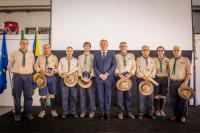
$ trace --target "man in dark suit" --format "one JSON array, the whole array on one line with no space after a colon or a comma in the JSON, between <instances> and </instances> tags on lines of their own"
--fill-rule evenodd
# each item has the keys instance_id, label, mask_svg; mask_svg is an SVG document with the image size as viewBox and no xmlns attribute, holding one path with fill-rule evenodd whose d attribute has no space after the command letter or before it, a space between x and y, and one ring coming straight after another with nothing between
<instances>
[{"instance_id":1,"label":"man in dark suit","mask_svg":"<svg viewBox=\"0 0 200 133\"><path fill-rule=\"evenodd\" d=\"M115 55L113 52L107 51L108 45L108 41L103 39L103 40L100 41L100 45L101 51L97 51L94 55L93 67L95 75L96 75L96 83L98 92L98 96L100 109L101 114L100 119L105 119L110 120L111 118L110 114L111 104L112 85L114 80L114 72L116 68L116 60Z\"/></svg>"}]
</instances>

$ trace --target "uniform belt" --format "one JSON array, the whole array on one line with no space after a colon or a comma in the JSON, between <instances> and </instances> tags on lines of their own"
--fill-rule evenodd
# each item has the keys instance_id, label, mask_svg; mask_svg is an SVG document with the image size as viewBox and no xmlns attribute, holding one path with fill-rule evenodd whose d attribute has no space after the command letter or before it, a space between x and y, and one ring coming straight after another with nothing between
<instances>
[{"instance_id":1,"label":"uniform belt","mask_svg":"<svg viewBox=\"0 0 200 133\"><path fill-rule=\"evenodd\" d=\"M23 76L32 76L32 74L22 74L14 73L14 75Z\"/></svg>"},{"instance_id":2,"label":"uniform belt","mask_svg":"<svg viewBox=\"0 0 200 133\"><path fill-rule=\"evenodd\" d=\"M168 78L168 76L156 76L156 78L162 78L160 79L164 78Z\"/></svg>"},{"instance_id":3,"label":"uniform belt","mask_svg":"<svg viewBox=\"0 0 200 133\"><path fill-rule=\"evenodd\" d=\"M47 76L46 74L46 77L55 77L55 75Z\"/></svg>"},{"instance_id":4,"label":"uniform belt","mask_svg":"<svg viewBox=\"0 0 200 133\"><path fill-rule=\"evenodd\" d=\"M171 81L176 82L183 82L184 80L185 79L179 80L170 79Z\"/></svg>"}]
</instances>

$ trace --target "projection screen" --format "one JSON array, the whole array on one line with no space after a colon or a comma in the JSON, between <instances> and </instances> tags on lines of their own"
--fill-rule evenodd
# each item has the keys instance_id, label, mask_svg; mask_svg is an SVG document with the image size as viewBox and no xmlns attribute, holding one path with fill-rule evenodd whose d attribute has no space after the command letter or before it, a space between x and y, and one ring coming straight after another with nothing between
<instances>
[{"instance_id":1,"label":"projection screen","mask_svg":"<svg viewBox=\"0 0 200 133\"><path fill-rule=\"evenodd\" d=\"M171 50L174 45L180 45L183 50L192 50L192 25L191 0L52 0L51 29L51 42L53 50L65 50L67 46L73 46L75 50L81 50L83 42L88 41L92 42L92 50L99 50L99 41L102 39L107 39L109 43L109 49L114 50L119 50L119 42L124 41L128 42L128 49L133 50L139 50L144 43L150 45L151 49L156 49L157 46L162 45L168 50Z\"/></svg>"}]
</instances>

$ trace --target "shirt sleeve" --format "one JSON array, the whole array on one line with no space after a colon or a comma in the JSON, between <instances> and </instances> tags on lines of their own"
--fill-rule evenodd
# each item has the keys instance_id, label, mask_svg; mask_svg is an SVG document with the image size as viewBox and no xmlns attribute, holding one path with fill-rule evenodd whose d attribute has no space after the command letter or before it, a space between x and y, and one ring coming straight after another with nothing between
<instances>
[{"instance_id":1,"label":"shirt sleeve","mask_svg":"<svg viewBox=\"0 0 200 133\"><path fill-rule=\"evenodd\" d=\"M12 72L12 69L15 57L15 52L13 52L10 57L7 68L8 70L8 71Z\"/></svg>"}]
</instances>

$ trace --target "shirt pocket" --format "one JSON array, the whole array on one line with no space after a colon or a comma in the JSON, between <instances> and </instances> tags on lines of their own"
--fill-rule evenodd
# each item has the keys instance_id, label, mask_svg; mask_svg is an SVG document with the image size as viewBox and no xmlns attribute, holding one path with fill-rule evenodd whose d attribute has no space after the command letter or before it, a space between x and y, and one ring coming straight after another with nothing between
<instances>
[{"instance_id":1,"label":"shirt pocket","mask_svg":"<svg viewBox=\"0 0 200 133\"><path fill-rule=\"evenodd\" d=\"M32 57L31 55L27 55L26 58L26 64L30 66L33 66L33 62Z\"/></svg>"}]
</instances>

